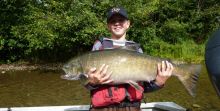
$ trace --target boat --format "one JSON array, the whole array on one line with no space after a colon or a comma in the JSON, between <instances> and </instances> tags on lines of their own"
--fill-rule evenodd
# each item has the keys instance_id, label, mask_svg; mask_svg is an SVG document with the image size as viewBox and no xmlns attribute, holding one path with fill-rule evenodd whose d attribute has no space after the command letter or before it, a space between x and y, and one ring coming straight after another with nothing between
<instances>
[{"instance_id":1,"label":"boat","mask_svg":"<svg viewBox=\"0 0 220 111\"><path fill-rule=\"evenodd\" d=\"M0 108L0 111L89 111L90 105L70 105L68 106L45 106L29 107L12 107L4 108ZM148 103L141 103L141 107L142 111L186 111L186 109L177 104L173 102L152 102Z\"/></svg>"}]
</instances>

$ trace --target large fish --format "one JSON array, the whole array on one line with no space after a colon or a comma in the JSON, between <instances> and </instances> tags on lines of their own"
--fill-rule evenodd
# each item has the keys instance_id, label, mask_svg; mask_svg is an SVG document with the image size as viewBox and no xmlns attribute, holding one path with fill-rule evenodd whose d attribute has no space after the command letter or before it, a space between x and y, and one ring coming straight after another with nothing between
<instances>
[{"instance_id":1,"label":"large fish","mask_svg":"<svg viewBox=\"0 0 220 111\"><path fill-rule=\"evenodd\" d=\"M93 51L85 54L81 56L76 57L72 59L67 63L63 66L63 71L64 69L66 75L64 75L60 76L64 79L73 80L77 80L85 76L82 75L86 75L90 68L94 67L98 68L102 65L104 64L109 65L108 72L112 71L112 73L110 77L114 82L111 84L119 84L128 83L138 89L139 88L135 86L138 86L136 82L143 81L151 81L155 79L156 78L157 70L157 64L162 62L161 61L167 60L160 58L154 57L140 53L139 53L135 51L118 48L119 49L111 49L100 51ZM173 76L177 76L191 95L194 96L195 92L195 86L201 69L201 65L193 64L181 64L177 65L172 63L174 67L173 73L172 74Z\"/></svg>"}]
</instances>

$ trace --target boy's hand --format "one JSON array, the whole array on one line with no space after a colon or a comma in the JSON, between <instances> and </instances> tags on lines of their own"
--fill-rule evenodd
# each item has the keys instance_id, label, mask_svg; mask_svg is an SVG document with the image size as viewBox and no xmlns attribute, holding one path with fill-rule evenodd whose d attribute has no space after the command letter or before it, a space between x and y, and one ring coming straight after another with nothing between
<instances>
[{"instance_id":1,"label":"boy's hand","mask_svg":"<svg viewBox=\"0 0 220 111\"><path fill-rule=\"evenodd\" d=\"M94 85L103 84L107 84L113 82L113 80L110 80L110 78L112 71L111 73L107 73L108 67L110 66L103 64L98 71L96 68L91 68L88 73L88 79L90 84Z\"/></svg>"},{"instance_id":2,"label":"boy's hand","mask_svg":"<svg viewBox=\"0 0 220 111\"><path fill-rule=\"evenodd\" d=\"M166 61L164 62L163 60L161 64L159 63L158 62L157 71L157 75L155 81L155 83L159 86L163 86L167 80L171 75L173 70L174 69L172 64L170 62Z\"/></svg>"}]
</instances>

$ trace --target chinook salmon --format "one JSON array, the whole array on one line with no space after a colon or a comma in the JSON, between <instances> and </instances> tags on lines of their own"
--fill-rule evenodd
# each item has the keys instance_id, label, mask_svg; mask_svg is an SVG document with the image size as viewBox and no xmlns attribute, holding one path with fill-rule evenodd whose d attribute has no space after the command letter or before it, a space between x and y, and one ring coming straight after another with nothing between
<instances>
[{"instance_id":1,"label":"chinook salmon","mask_svg":"<svg viewBox=\"0 0 220 111\"><path fill-rule=\"evenodd\" d=\"M112 72L110 77L113 81L112 85L113 84L119 84L128 83L132 85L133 87L137 88L137 82L142 81L151 81L155 79L156 78L157 70L157 64L163 62L161 61L166 61L166 59L159 58L147 55L133 51L119 48L117 49L110 49L99 51L93 51L85 54L81 56L76 57L72 59L62 67L66 75L62 75L61 78L71 80L77 80L81 79L83 75L87 76L87 72L88 72L90 68L94 67L98 68L102 66L104 64L109 65L107 74L108 73ZM201 69L201 65L197 64L176 64L172 63L172 64L174 68L172 75L178 77L178 78L183 84L189 93L193 96L195 95L195 88L199 73L200 73Z\"/></svg>"}]
</instances>

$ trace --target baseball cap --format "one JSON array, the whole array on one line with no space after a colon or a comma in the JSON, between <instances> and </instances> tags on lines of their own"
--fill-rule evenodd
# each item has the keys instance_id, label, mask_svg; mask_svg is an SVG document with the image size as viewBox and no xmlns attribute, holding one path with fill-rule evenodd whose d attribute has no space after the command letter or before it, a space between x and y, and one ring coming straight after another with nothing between
<instances>
[{"instance_id":1,"label":"baseball cap","mask_svg":"<svg viewBox=\"0 0 220 111\"><path fill-rule=\"evenodd\" d=\"M110 9L107 14L107 23L113 15L117 14L121 15L127 19L128 19L127 11L122 7L114 7Z\"/></svg>"}]
</instances>

